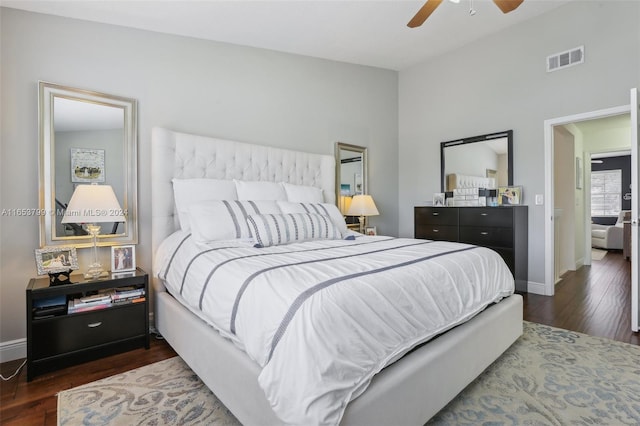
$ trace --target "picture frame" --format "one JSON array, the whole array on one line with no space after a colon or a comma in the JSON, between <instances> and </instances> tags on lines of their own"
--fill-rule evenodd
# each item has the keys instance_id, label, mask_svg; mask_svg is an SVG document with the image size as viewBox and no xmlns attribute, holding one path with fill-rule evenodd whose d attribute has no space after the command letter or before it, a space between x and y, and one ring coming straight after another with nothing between
<instances>
[{"instance_id":1,"label":"picture frame","mask_svg":"<svg viewBox=\"0 0 640 426\"><path fill-rule=\"evenodd\" d=\"M498 205L520 205L522 202L522 186L509 186L505 187L498 187Z\"/></svg>"},{"instance_id":2,"label":"picture frame","mask_svg":"<svg viewBox=\"0 0 640 426\"><path fill-rule=\"evenodd\" d=\"M71 179L72 183L100 183L105 182L105 149L70 148L71 162Z\"/></svg>"},{"instance_id":3,"label":"picture frame","mask_svg":"<svg viewBox=\"0 0 640 426\"><path fill-rule=\"evenodd\" d=\"M365 235L372 236L376 236L377 234L377 228L374 226L366 226L365 229Z\"/></svg>"},{"instance_id":4,"label":"picture frame","mask_svg":"<svg viewBox=\"0 0 640 426\"><path fill-rule=\"evenodd\" d=\"M73 246L57 246L55 247L47 247L35 250L35 257L38 275L53 274L79 269L76 248Z\"/></svg>"},{"instance_id":5,"label":"picture frame","mask_svg":"<svg viewBox=\"0 0 640 426\"><path fill-rule=\"evenodd\" d=\"M111 246L111 273L116 273L132 271L136 271L136 264L135 245L124 245L120 246Z\"/></svg>"},{"instance_id":6,"label":"picture frame","mask_svg":"<svg viewBox=\"0 0 640 426\"><path fill-rule=\"evenodd\" d=\"M445 193L434 193L433 196L433 200L432 205L436 207L444 207L445 205Z\"/></svg>"}]
</instances>

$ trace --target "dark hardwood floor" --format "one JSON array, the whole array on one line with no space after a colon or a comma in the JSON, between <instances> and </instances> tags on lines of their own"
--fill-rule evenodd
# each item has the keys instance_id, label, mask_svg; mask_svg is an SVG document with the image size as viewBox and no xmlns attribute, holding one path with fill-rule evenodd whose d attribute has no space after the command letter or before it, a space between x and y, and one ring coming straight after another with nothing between
<instances>
[{"instance_id":1,"label":"dark hardwood floor","mask_svg":"<svg viewBox=\"0 0 640 426\"><path fill-rule=\"evenodd\" d=\"M526 320L634 344L640 344L640 336L630 331L630 262L624 260L620 252L609 252L602 261L594 261L592 266L566 273L560 283L556 285L556 295L551 297L528 294L524 295L524 316ZM172 357L177 355L164 340L152 339L151 350L140 349L71 367L37 377L31 382L27 383L24 369L14 378L7 382L1 381L0 425L56 425L57 392ZM12 374L23 360L0 364L0 372L6 377Z\"/></svg>"}]
</instances>

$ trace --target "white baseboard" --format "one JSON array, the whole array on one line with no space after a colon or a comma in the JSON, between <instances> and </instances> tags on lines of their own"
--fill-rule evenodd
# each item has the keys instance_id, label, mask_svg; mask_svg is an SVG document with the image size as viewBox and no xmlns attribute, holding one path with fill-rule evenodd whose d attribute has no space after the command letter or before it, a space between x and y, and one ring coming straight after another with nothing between
<instances>
[{"instance_id":1,"label":"white baseboard","mask_svg":"<svg viewBox=\"0 0 640 426\"><path fill-rule=\"evenodd\" d=\"M0 342L0 362L2 363L18 359L26 358L27 348L27 342L25 338L15 340L6 342Z\"/></svg>"},{"instance_id":2,"label":"white baseboard","mask_svg":"<svg viewBox=\"0 0 640 426\"><path fill-rule=\"evenodd\" d=\"M530 293L542 295L547 295L545 292L545 287L544 283L540 283L529 281L528 282L527 287L527 291Z\"/></svg>"}]
</instances>

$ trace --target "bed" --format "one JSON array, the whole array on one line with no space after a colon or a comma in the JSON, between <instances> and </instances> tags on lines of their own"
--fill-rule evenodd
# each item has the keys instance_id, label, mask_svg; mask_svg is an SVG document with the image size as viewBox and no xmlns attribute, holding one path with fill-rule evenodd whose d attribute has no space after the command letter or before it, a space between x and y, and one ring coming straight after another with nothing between
<instances>
[{"instance_id":1,"label":"bed","mask_svg":"<svg viewBox=\"0 0 640 426\"><path fill-rule=\"evenodd\" d=\"M300 375L298 368L315 368L306 356L300 356L300 367L284 356L301 344L288 336L302 333L308 341L334 338L325 329L306 334L309 329L297 322L299 317L307 316L328 293L302 288L289 295L289 284L280 299L298 300L298 304L263 303L264 309L242 309L246 300L264 301L263 288L275 281L257 282L254 276L280 272L281 266L261 265L264 258L296 259L302 269L276 276L278 286L289 276L308 276L315 280L311 287L338 291L336 283L359 279L374 268L378 274L388 273L379 256L394 257L402 268L425 262L410 259L428 259L442 270L454 270L454 264L467 264L464 268L483 269L460 259L470 257L483 262L493 262L493 257L480 249L444 242L359 236L279 245L266 242L259 249L246 242L228 247L227 242L205 246L190 241L199 235L219 231L205 222L187 231L180 229L180 211L174 199L174 180L203 179L245 182L280 182L321 190L326 203L335 205L334 156L312 154L193 135L154 128L152 134L152 239L154 257L153 278L156 327L178 354L243 424L385 424L410 425L423 424L496 359L522 334L522 298L500 286L496 303L479 300L464 315L414 338L411 347L404 341L402 348L384 353L389 359L368 369L347 387L343 377L338 378L331 391L330 410L314 402L323 400L325 393L306 383L317 379L314 372ZM198 259L213 256L217 263L204 279L184 271ZM270 324L268 339L258 338L259 344L244 341L241 335L255 332L251 321ZM219 281L207 279L237 259L242 259L241 272L228 273ZM306 380L299 383L286 375L288 366ZM380 302L372 302L367 315L384 311L374 303L387 303L385 298ZM296 401L298 391L289 390L290 385L312 393ZM303 269L320 262L326 264L325 269ZM204 292L205 288L216 288L215 298ZM174 256L177 250L186 253L183 261ZM196 285L198 290L182 290L182 285ZM198 306L210 305L210 310L199 311ZM222 316L221 323L207 315ZM482 280L492 287L493 280L488 278ZM255 235L267 234L255 227ZM279 200L278 206L286 205L287 200ZM268 379L283 383L274 386ZM228 288L229 298L221 296ZM417 274L410 272L404 281ZM323 376L318 383L327 383Z\"/></svg>"}]
</instances>

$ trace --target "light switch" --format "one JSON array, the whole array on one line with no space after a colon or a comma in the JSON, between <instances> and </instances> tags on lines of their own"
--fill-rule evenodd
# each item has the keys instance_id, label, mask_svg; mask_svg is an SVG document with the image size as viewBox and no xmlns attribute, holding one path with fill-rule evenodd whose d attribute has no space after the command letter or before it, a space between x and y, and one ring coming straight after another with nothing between
<instances>
[{"instance_id":1,"label":"light switch","mask_svg":"<svg viewBox=\"0 0 640 426\"><path fill-rule=\"evenodd\" d=\"M543 205L543 198L544 200L543 194L536 194L535 197L535 204L538 205Z\"/></svg>"}]
</instances>

